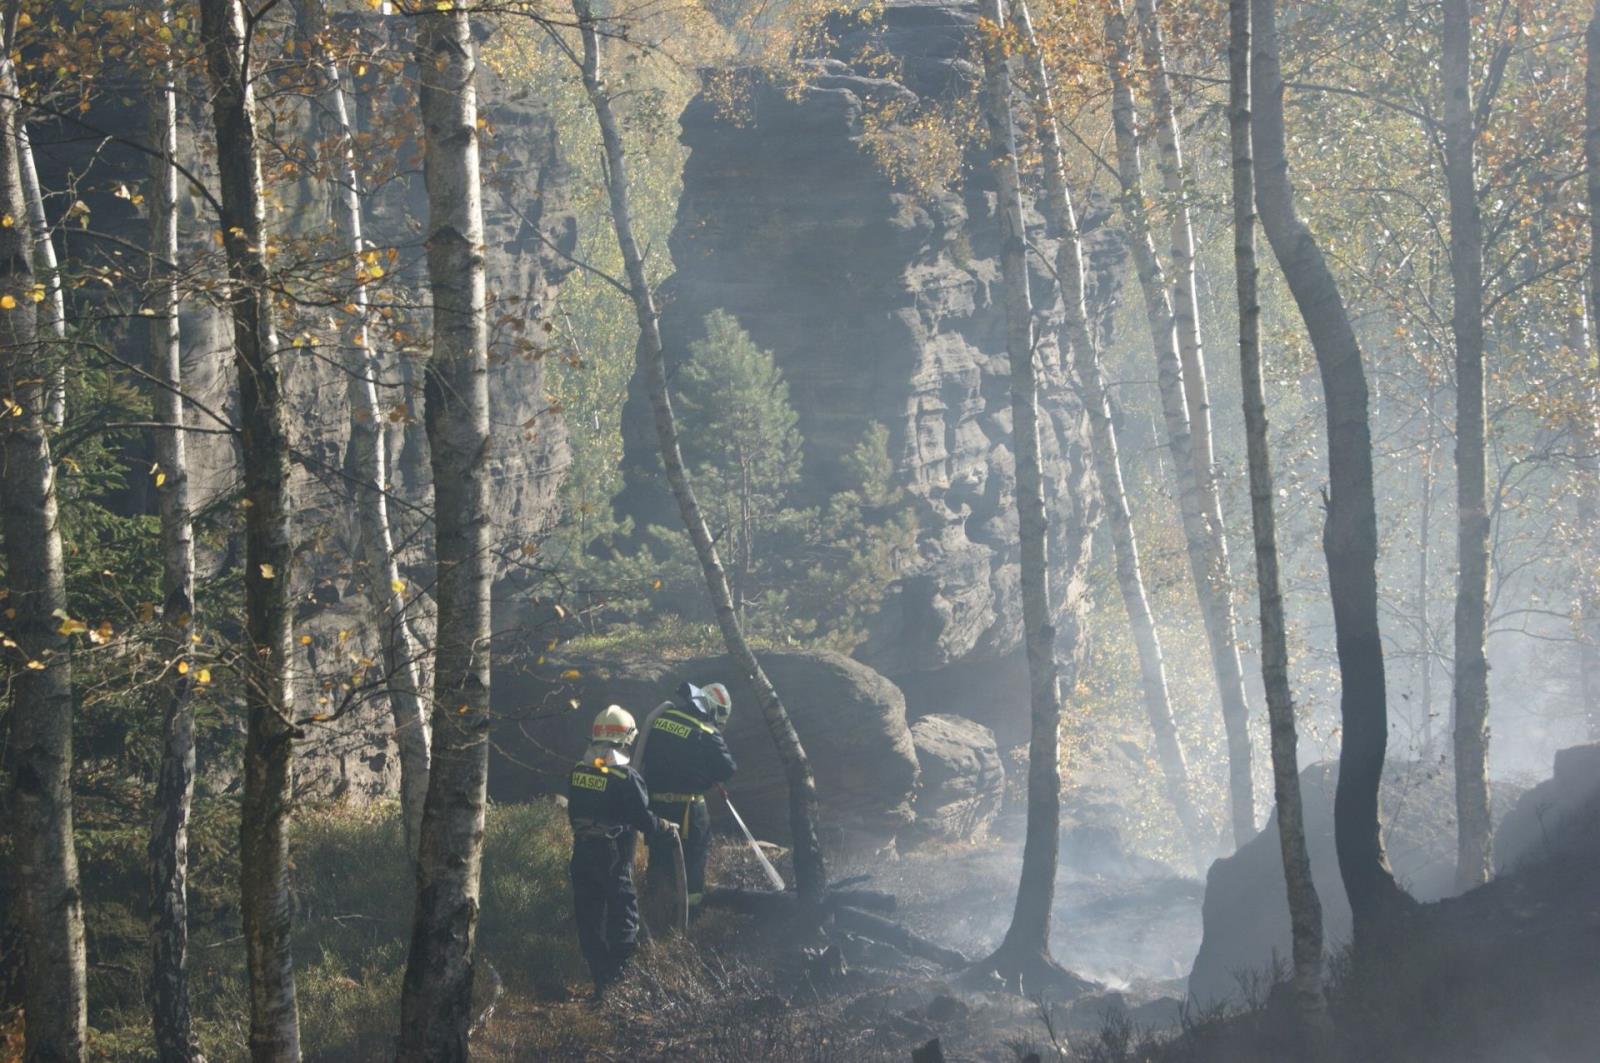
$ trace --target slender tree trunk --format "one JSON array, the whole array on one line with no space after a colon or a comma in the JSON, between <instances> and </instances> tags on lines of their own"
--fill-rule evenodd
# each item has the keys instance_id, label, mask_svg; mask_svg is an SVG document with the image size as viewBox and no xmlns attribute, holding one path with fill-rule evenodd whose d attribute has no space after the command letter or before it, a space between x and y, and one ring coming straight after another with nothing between
<instances>
[{"instance_id":1,"label":"slender tree trunk","mask_svg":"<svg viewBox=\"0 0 1600 1063\"><path fill-rule=\"evenodd\" d=\"M49 394L46 409L46 420L51 427L59 429L66 421L65 349L66 325L64 290L26 123L18 121L18 162L27 204L29 225L33 242L36 270L45 287L46 297L39 307L38 330L55 343L48 357Z\"/></svg>"},{"instance_id":2,"label":"slender tree trunk","mask_svg":"<svg viewBox=\"0 0 1600 1063\"><path fill-rule=\"evenodd\" d=\"M1286 158L1282 78L1276 22L1276 0L1252 0L1254 43L1252 54L1254 169L1261 222L1312 340L1322 378L1327 422L1330 484L1323 538L1328 567L1342 689L1340 771L1335 798L1335 840L1341 875L1352 909L1356 949L1380 950L1392 919L1415 906L1394 880L1383 847L1379 800L1388 729L1382 642L1379 629L1376 567L1377 533L1366 378L1358 343L1337 284L1313 235L1297 214Z\"/></svg>"},{"instance_id":3,"label":"slender tree trunk","mask_svg":"<svg viewBox=\"0 0 1600 1063\"><path fill-rule=\"evenodd\" d=\"M152 1012L159 1063L189 1063L200 1059L192 1022L188 984L188 929L187 912L188 834L195 773L195 737L190 668L195 589L195 561L184 428L177 264L179 249L176 158L177 148L176 73L171 55L163 58L151 105L151 143L159 154L152 162L150 191L152 272L154 276L151 336L154 417L163 426L154 432L154 450L161 481L158 487L163 602L161 638L165 669L156 687L156 700L163 720L161 758L154 802L155 816L148 845L152 972ZM162 4L162 25L171 24L171 2Z\"/></svg>"},{"instance_id":4,"label":"slender tree trunk","mask_svg":"<svg viewBox=\"0 0 1600 1063\"><path fill-rule=\"evenodd\" d=\"M367 598L383 652L386 684L400 762L402 818L407 849L415 858L428 783L429 735L421 702L420 648L408 619L405 586L399 572L387 504L389 485L385 443L386 430L376 388L381 366L370 341L371 306L366 279L373 264L364 260L363 208L348 105L336 63L321 51L327 23L325 0L299 0L300 37L319 57L314 66L320 93L318 126L324 142L337 145L326 163L331 173L327 183L351 258L353 276L350 297L358 321L349 343L341 343L341 360L346 377L350 435L344 466L355 488L356 519Z\"/></svg>"},{"instance_id":5,"label":"slender tree trunk","mask_svg":"<svg viewBox=\"0 0 1600 1063\"><path fill-rule=\"evenodd\" d=\"M1066 976L1051 957L1049 940L1059 852L1060 804L1060 724L1062 700L1055 630L1051 613L1051 577L1048 558L1049 525L1040 452L1040 424L1025 233L1011 101L1011 69L1006 40L999 32L984 34L983 108L990 139L994 175L997 181L1006 341L1010 372L1024 630L1029 679L1031 729L1029 747L1027 819L1022 868L1012 921L1000 946L985 963L1009 981L1034 985ZM983 0L980 15L1003 31L1007 22L1002 0Z\"/></svg>"},{"instance_id":6,"label":"slender tree trunk","mask_svg":"<svg viewBox=\"0 0 1600 1063\"><path fill-rule=\"evenodd\" d=\"M1441 71L1444 94L1444 157L1450 207L1450 237L1457 400L1456 446L1459 562L1454 629L1454 744L1458 839L1457 888L1463 890L1487 881L1492 871L1488 768L1488 664L1485 650L1489 522L1486 500L1482 225L1475 182L1475 130L1471 85L1472 0L1443 0Z\"/></svg>"},{"instance_id":7,"label":"slender tree trunk","mask_svg":"<svg viewBox=\"0 0 1600 1063\"><path fill-rule=\"evenodd\" d=\"M417 15L415 53L425 145L424 171L429 211L426 246L433 303L433 351L426 378L425 417L435 488L438 629L436 648L432 762L420 837L417 902L403 992L398 1059L407 1062L467 1059L488 766L492 565L486 464L491 444L487 374L486 284L473 41L469 15L463 7L440 7Z\"/></svg>"},{"instance_id":8,"label":"slender tree trunk","mask_svg":"<svg viewBox=\"0 0 1600 1063\"><path fill-rule=\"evenodd\" d=\"M25 1058L31 1061L82 1060L86 1033L85 942L72 819L72 666L69 644L59 629L67 606L54 470L45 415L49 399L33 295L36 280L25 226L0 227L0 293L16 305L0 315L0 460L0 530L4 537L7 577L4 629L17 648L7 654L15 665L10 678L9 790L6 805L16 843L13 872L25 955ZM16 72L10 58L20 5L13 1L4 7L4 39L0 54L0 212L23 219L28 211L18 162L20 118Z\"/></svg>"},{"instance_id":9,"label":"slender tree trunk","mask_svg":"<svg viewBox=\"0 0 1600 1063\"><path fill-rule=\"evenodd\" d=\"M1217 680L1228 747L1230 805L1235 843L1240 846L1255 835L1251 740L1249 733L1249 709L1239 651L1233 589L1211 419L1206 366L1201 339L1195 245L1181 141L1165 59L1163 35L1155 0L1135 0L1144 62L1152 96L1159 171L1171 213L1169 253L1174 324L1182 370L1182 380L1206 552L1205 571L1213 614L1206 628Z\"/></svg>"},{"instance_id":10,"label":"slender tree trunk","mask_svg":"<svg viewBox=\"0 0 1600 1063\"><path fill-rule=\"evenodd\" d=\"M1075 372L1089 420L1094 464L1112 533L1117 580L1139 656L1143 696L1169 798L1199 872L1206 870L1207 851L1191 796L1188 769L1172 713L1161 644L1143 583L1139 551L1121 469L1118 442L1096 347L1089 331L1084 291L1085 266L1074 207L1070 195L1048 76L1026 2L1018 0L1013 13L1026 47L1026 81L1035 112L1035 125L1041 146L1045 186L1045 206L1059 239L1055 269L1062 293L1064 321L1058 344L1062 364Z\"/></svg>"},{"instance_id":11,"label":"slender tree trunk","mask_svg":"<svg viewBox=\"0 0 1600 1063\"><path fill-rule=\"evenodd\" d=\"M1424 456L1421 485L1417 586L1421 665L1420 704L1422 719L1422 746L1424 758L1430 758L1434 747L1432 715L1433 646L1430 588L1431 578L1431 546L1435 459L1435 447L1432 426L1432 391L1424 401L1424 414L1430 425L1427 451Z\"/></svg>"},{"instance_id":12,"label":"slender tree trunk","mask_svg":"<svg viewBox=\"0 0 1600 1063\"><path fill-rule=\"evenodd\" d=\"M1268 442L1268 420L1260 341L1254 176L1252 164L1250 52L1252 34L1250 0L1229 0L1230 141L1240 364L1261 626L1261 650L1270 728L1270 742L1279 839L1290 916L1295 998L1303 1024L1313 1036L1324 1034L1330 1026L1322 986L1323 925L1321 904L1312 876L1304 824L1298 765L1295 710L1290 682L1286 630L1275 522L1273 480Z\"/></svg>"},{"instance_id":13,"label":"slender tree trunk","mask_svg":"<svg viewBox=\"0 0 1600 1063\"><path fill-rule=\"evenodd\" d=\"M1600 341L1595 338L1600 329L1600 0L1596 1L1586 35L1586 75L1584 148L1586 165L1586 193L1590 231L1590 249L1586 272L1586 302L1589 320L1590 347L1589 356L1597 359L1591 370L1589 405L1591 421L1589 490L1585 493L1587 522L1594 554L1600 553L1600 356ZM1591 576L1581 608L1582 626L1580 633L1580 687L1590 740L1600 742L1600 588Z\"/></svg>"},{"instance_id":14,"label":"slender tree trunk","mask_svg":"<svg viewBox=\"0 0 1600 1063\"><path fill-rule=\"evenodd\" d=\"M1197 335L1180 342L1179 319L1154 245L1144 201L1139 133L1129 74L1133 62L1125 17L1119 0L1106 14L1106 34L1112 46L1113 117L1122 203L1156 357L1162 409L1179 492L1179 504L1190 569L1208 641L1228 738L1230 812L1235 845L1241 845L1255 834L1247 703L1237 645L1231 586L1212 461L1208 409L1204 404L1204 453L1197 453L1191 409L1205 401L1202 393L1190 402L1189 376L1202 377ZM1193 293L1192 264L1188 276L1170 291ZM1188 348L1196 361L1192 368L1183 362L1183 349ZM1192 263L1192 248L1185 253Z\"/></svg>"},{"instance_id":15,"label":"slender tree trunk","mask_svg":"<svg viewBox=\"0 0 1600 1063\"><path fill-rule=\"evenodd\" d=\"M257 1062L298 1060L301 1051L290 936L291 904L286 830L292 802L292 747L298 731L293 722L290 467L284 365L273 318L268 268L252 58L246 48L245 22L239 0L200 0L201 32L210 77L219 166L222 229L230 279L244 479L246 552L245 574L246 652L242 656L247 722L241 828L241 909L250 981L250 1051Z\"/></svg>"},{"instance_id":16,"label":"slender tree trunk","mask_svg":"<svg viewBox=\"0 0 1600 1063\"><path fill-rule=\"evenodd\" d=\"M726 574L701 511L681 452L678 431L668 392L663 349L655 303L633 229L623 141L601 73L597 21L588 0L572 0L583 38L582 76L602 136L607 167L611 214L626 269L626 278L640 330L638 357L650 398L664 468L705 577L713 610L730 656L755 687L787 780L797 888L803 905L810 906L819 901L827 883L825 865L816 833L817 797L808 757L776 690L749 647L739 623Z\"/></svg>"}]
</instances>

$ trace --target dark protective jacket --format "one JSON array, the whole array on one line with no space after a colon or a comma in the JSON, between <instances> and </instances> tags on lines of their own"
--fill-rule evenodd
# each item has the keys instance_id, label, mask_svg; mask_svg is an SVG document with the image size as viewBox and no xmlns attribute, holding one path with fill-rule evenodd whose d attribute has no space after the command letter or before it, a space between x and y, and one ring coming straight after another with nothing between
<instances>
[{"instance_id":1,"label":"dark protective jacket","mask_svg":"<svg viewBox=\"0 0 1600 1063\"><path fill-rule=\"evenodd\" d=\"M721 734L711 723L697 714L675 707L663 710L651 726L648 757L643 767L650 794L656 801L671 800L677 795L698 795L731 778L736 770L736 763Z\"/></svg>"},{"instance_id":2,"label":"dark protective jacket","mask_svg":"<svg viewBox=\"0 0 1600 1063\"><path fill-rule=\"evenodd\" d=\"M586 831L637 831L652 836L664 829L663 821L650 812L648 795L643 778L629 765L606 764L600 757L579 761L569 774L568 797L568 816L576 835Z\"/></svg>"}]
</instances>

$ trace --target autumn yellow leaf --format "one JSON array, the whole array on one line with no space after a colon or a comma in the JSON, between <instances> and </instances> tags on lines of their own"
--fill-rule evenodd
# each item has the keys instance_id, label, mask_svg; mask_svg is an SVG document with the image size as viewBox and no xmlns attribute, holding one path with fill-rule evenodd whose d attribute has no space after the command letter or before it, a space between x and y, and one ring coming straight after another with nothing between
<instances>
[{"instance_id":1,"label":"autumn yellow leaf","mask_svg":"<svg viewBox=\"0 0 1600 1063\"><path fill-rule=\"evenodd\" d=\"M391 581L391 589L396 593L403 593L406 588L406 582L402 579L396 578Z\"/></svg>"},{"instance_id":2,"label":"autumn yellow leaf","mask_svg":"<svg viewBox=\"0 0 1600 1063\"><path fill-rule=\"evenodd\" d=\"M266 563L260 563L259 568L261 578L267 580L271 580L275 578L276 573L273 565Z\"/></svg>"},{"instance_id":3,"label":"autumn yellow leaf","mask_svg":"<svg viewBox=\"0 0 1600 1063\"><path fill-rule=\"evenodd\" d=\"M302 634L299 638L299 644L303 646L309 646L313 641L311 636L307 634Z\"/></svg>"},{"instance_id":4,"label":"autumn yellow leaf","mask_svg":"<svg viewBox=\"0 0 1600 1063\"><path fill-rule=\"evenodd\" d=\"M64 617L57 630L60 635L67 636L88 631L87 625L81 621L70 617Z\"/></svg>"},{"instance_id":5,"label":"autumn yellow leaf","mask_svg":"<svg viewBox=\"0 0 1600 1063\"><path fill-rule=\"evenodd\" d=\"M581 672L576 669L567 669L561 673L560 679L567 681L573 681L581 678Z\"/></svg>"},{"instance_id":6,"label":"autumn yellow leaf","mask_svg":"<svg viewBox=\"0 0 1600 1063\"><path fill-rule=\"evenodd\" d=\"M208 668L201 668L196 676L197 682L203 685L211 683L211 674Z\"/></svg>"},{"instance_id":7,"label":"autumn yellow leaf","mask_svg":"<svg viewBox=\"0 0 1600 1063\"><path fill-rule=\"evenodd\" d=\"M27 669L31 670L40 671L44 670L46 666L43 662L36 660L29 660L26 664Z\"/></svg>"},{"instance_id":8,"label":"autumn yellow leaf","mask_svg":"<svg viewBox=\"0 0 1600 1063\"><path fill-rule=\"evenodd\" d=\"M18 304L14 296L9 293L0 296L0 309L9 311L15 308Z\"/></svg>"},{"instance_id":9,"label":"autumn yellow leaf","mask_svg":"<svg viewBox=\"0 0 1600 1063\"><path fill-rule=\"evenodd\" d=\"M176 670L180 675L188 674L190 667L188 662L183 660L177 661Z\"/></svg>"}]
</instances>

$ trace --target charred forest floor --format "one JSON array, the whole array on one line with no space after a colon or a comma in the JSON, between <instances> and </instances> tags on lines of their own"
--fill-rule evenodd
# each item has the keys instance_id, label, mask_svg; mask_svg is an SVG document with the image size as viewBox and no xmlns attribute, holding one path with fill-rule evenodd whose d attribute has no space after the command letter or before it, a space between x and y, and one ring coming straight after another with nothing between
<instances>
[{"instance_id":1,"label":"charred forest floor","mask_svg":"<svg viewBox=\"0 0 1600 1063\"><path fill-rule=\"evenodd\" d=\"M1295 1039L1283 992L1265 970L1252 982L1248 1007L1201 1013L1184 1004L1184 976L1199 943L1202 885L1152 862L1110 853L1068 852L1062 864L1051 947L1058 961L1104 987L1072 999L1047 999L1025 984L1018 993L980 971L963 973L837 926L800 935L789 920L709 910L690 935L642 949L635 972L600 1004L591 1004L571 925L565 817L553 803L491 808L486 844L478 984L486 1015L474 1036L474 1057L489 1060L910 1060L914 1049L938 1037L945 1059L1013 1063L1034 1054L1057 1063L1263 1063L1313 1058ZM1600 808L1595 808L1537 861L1461 897L1423 907L1380 961L1358 970L1346 959L1332 965L1330 1001L1338 1035L1323 1058L1354 1063L1566 1063L1600 1056ZM410 905L410 884L394 810L328 809L298 818L294 840L296 959L307 1060L390 1059ZM835 879L870 876L864 886L896 895L890 920L969 957L983 956L1004 933L1014 897L1019 847L1002 828L999 840L912 850L900 858L836 862ZM150 1058L140 830L88 830L83 860L89 931L93 1058L130 1061ZM225 807L205 807L197 835L193 890L195 1004L203 1051L213 1062L245 1058L243 955L227 853L236 822ZM714 849L713 881L757 888L759 872L741 848L723 841ZM15 1007L0 1006L0 1047L19 1029Z\"/></svg>"},{"instance_id":2,"label":"charred forest floor","mask_svg":"<svg viewBox=\"0 0 1600 1063\"><path fill-rule=\"evenodd\" d=\"M699 1060L910 1060L915 1049L938 1037L943 1059L1006 1063L1036 1058L1064 1063L1266 1063L1301 1060L1377 1063L1576 1063L1600 1055L1600 816L1590 815L1559 850L1466 895L1422 907L1373 962L1357 966L1346 952L1332 962L1329 993L1335 1031L1332 1041L1313 1047L1300 1039L1283 983L1264 970L1246 987L1247 1005L1202 1013L1182 1002L1182 979L1159 977L1161 964L1188 964L1185 936L1198 933L1199 883L1149 869L1103 868L1098 874L1062 873L1055 955L1071 968L1076 956L1095 965L1124 962L1123 977L1112 986L1074 999L1053 999L965 977L872 941L837 932L797 940L789 928L726 912L712 913L695 928L693 943L676 940L646 952L635 974L602 1003L507 996L479 1037L479 1050L488 1059ZM874 868L872 885L900 896L896 920L976 956L1004 925L1010 909L1008 848L998 843L919 852ZM730 846L718 853L724 878L739 878L739 853Z\"/></svg>"}]
</instances>

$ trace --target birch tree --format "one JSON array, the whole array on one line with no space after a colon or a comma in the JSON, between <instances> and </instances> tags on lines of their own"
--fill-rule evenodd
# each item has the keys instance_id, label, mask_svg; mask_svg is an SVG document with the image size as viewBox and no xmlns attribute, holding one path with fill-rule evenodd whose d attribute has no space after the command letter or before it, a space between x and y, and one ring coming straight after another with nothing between
<instances>
[{"instance_id":1,"label":"birch tree","mask_svg":"<svg viewBox=\"0 0 1600 1063\"><path fill-rule=\"evenodd\" d=\"M86 974L83 911L73 834L72 773L72 663L67 638L65 581L55 473L49 439L47 358L39 342L36 297L43 293L32 267L26 198L19 165L21 118L17 76L12 57L21 4L11 0L3 7L3 46L0 50L0 213L14 222L0 227L0 530L4 539L7 579L0 618L11 671L9 695L9 774L6 806L16 843L14 873L24 952L25 1056L31 1060L80 1060L86 1048Z\"/></svg>"},{"instance_id":2,"label":"birch tree","mask_svg":"<svg viewBox=\"0 0 1600 1063\"><path fill-rule=\"evenodd\" d=\"M1075 211L1067 180L1055 109L1044 58L1025 0L1017 0L1013 13L1024 45L1025 81L1033 106L1036 132L1040 142L1045 190L1043 205L1059 238L1054 268L1062 296L1064 322L1057 339L1062 367L1075 373L1090 425L1093 459L1114 547L1117 582L1138 653L1143 697L1169 799L1194 858L1196 870L1204 873L1207 856L1200 823L1193 804L1187 765L1172 712L1162 647L1145 589L1138 544L1122 472L1117 436L1097 349L1089 330L1084 291L1085 265Z\"/></svg>"},{"instance_id":3,"label":"birch tree","mask_svg":"<svg viewBox=\"0 0 1600 1063\"><path fill-rule=\"evenodd\" d=\"M275 327L266 246L261 169L261 135L257 125L253 83L257 70L248 46L253 31L239 0L200 0L200 31L210 80L220 188L220 226L227 263L238 393L245 510L245 651L241 656L247 719L240 838L241 909L250 985L250 1052L256 1062L299 1060L299 1027L290 939L291 905L286 831L292 803L292 745L298 733L292 718L292 646L290 453L283 354Z\"/></svg>"},{"instance_id":4,"label":"birch tree","mask_svg":"<svg viewBox=\"0 0 1600 1063\"><path fill-rule=\"evenodd\" d=\"M433 316L433 344L425 382L425 422L434 484L437 623L432 720L433 748L417 858L417 897L402 997L398 1060L407 1061L466 1060L480 892L488 762L492 566L486 465L490 447L485 268L474 47L469 13L463 6L441 3L415 15L415 54L424 142L424 176L427 198L426 247Z\"/></svg>"},{"instance_id":5,"label":"birch tree","mask_svg":"<svg viewBox=\"0 0 1600 1063\"><path fill-rule=\"evenodd\" d=\"M64 425L66 417L65 343L66 339L66 317L64 289L31 144L25 120L18 120L18 163L28 210L27 215L37 271L44 286L45 298L39 306L39 331L53 341L48 363L49 394L46 410L46 420L52 428L59 429Z\"/></svg>"},{"instance_id":6,"label":"birch tree","mask_svg":"<svg viewBox=\"0 0 1600 1063\"><path fill-rule=\"evenodd\" d=\"M1590 329L1590 358L1596 360L1590 371L1588 403L1591 420L1590 463L1591 480L1584 499L1591 538L1600 553L1600 359L1595 358L1600 345L1595 333L1600 330L1600 0L1596 0L1586 34L1586 66L1584 125L1584 149L1590 246L1585 273L1585 290ZM1580 683L1590 740L1600 742L1600 588L1590 582L1583 605L1580 638Z\"/></svg>"},{"instance_id":7,"label":"birch tree","mask_svg":"<svg viewBox=\"0 0 1600 1063\"><path fill-rule=\"evenodd\" d=\"M1115 0L1106 15L1117 166L1123 209L1157 363L1159 390L1165 428L1179 490L1179 506L1191 576L1199 603L1218 689L1228 746L1230 815L1235 845L1241 845L1255 835L1247 702L1238 650L1232 591L1216 475L1196 304L1193 237L1184 197L1181 157L1153 7L1145 23L1145 50L1158 98L1156 129L1166 189L1175 202L1172 232L1172 279L1168 279L1156 249L1145 202L1140 137L1130 76L1134 62L1122 0Z\"/></svg>"},{"instance_id":8,"label":"birch tree","mask_svg":"<svg viewBox=\"0 0 1600 1063\"><path fill-rule=\"evenodd\" d=\"M1488 669L1486 639L1490 523L1486 499L1483 274L1483 232L1475 175L1476 124L1472 110L1472 0L1443 0L1440 71L1443 84L1443 140L1450 223L1450 258L1453 289L1452 330L1455 342L1458 575L1454 627L1454 713L1453 734L1458 832L1457 887L1463 889L1486 882L1492 872L1488 769L1487 763Z\"/></svg>"},{"instance_id":9,"label":"birch tree","mask_svg":"<svg viewBox=\"0 0 1600 1063\"><path fill-rule=\"evenodd\" d=\"M1279 842L1290 916L1294 991L1297 1009L1306 1030L1316 1037L1326 1033L1329 1023L1322 985L1323 924L1321 902L1313 879L1305 833L1298 764L1295 708L1289 680L1286 626L1277 541L1273 478L1268 443L1268 417L1262 366L1258 272L1255 249L1255 195L1252 153L1250 59L1252 30L1250 0L1229 0L1229 132L1241 379L1261 629L1261 651L1267 703Z\"/></svg>"},{"instance_id":10,"label":"birch tree","mask_svg":"<svg viewBox=\"0 0 1600 1063\"><path fill-rule=\"evenodd\" d=\"M815 784L807 755L777 691L765 673L744 636L726 574L683 459L678 429L669 392L658 316L643 257L634 235L623 137L602 72L597 19L588 0L572 0L582 40L582 54L571 56L579 65L585 89L596 116L604 147L611 217L625 266L626 280L624 286L634 306L640 334L638 358L651 406L665 473L702 570L718 627L731 658L756 689L763 715L785 771L797 890L803 906L819 903L827 884L826 870L816 832L817 804Z\"/></svg>"},{"instance_id":11,"label":"birch tree","mask_svg":"<svg viewBox=\"0 0 1600 1063\"><path fill-rule=\"evenodd\" d=\"M195 774L195 722L191 696L191 666L195 603L195 559L186 449L177 264L179 254L176 72L171 52L163 56L150 102L152 159L149 201L152 292L150 328L154 419L159 426L154 432L163 592L161 652L166 664L154 692L162 723L161 756L154 800L155 814L148 845L153 1021L157 1056L161 1063L189 1063L200 1059L193 1029L188 981L188 835ZM162 4L162 25L172 24L171 3Z\"/></svg>"},{"instance_id":12,"label":"birch tree","mask_svg":"<svg viewBox=\"0 0 1600 1063\"><path fill-rule=\"evenodd\" d=\"M383 652L385 684L399 752L402 820L408 853L416 853L427 787L430 738L421 703L420 648L408 619L405 584L400 575L388 511L389 478L385 447L386 421L380 410L377 387L381 365L371 342L372 308L367 284L369 252L363 236L363 203L349 107L338 66L326 52L327 11L324 0L300 0L297 9L300 40L313 52L319 141L332 146L329 158L321 160L351 266L349 297L356 321L348 342L340 342L340 360L345 374L350 437L344 466L355 492L355 518L366 595Z\"/></svg>"},{"instance_id":13,"label":"birch tree","mask_svg":"<svg viewBox=\"0 0 1600 1063\"><path fill-rule=\"evenodd\" d=\"M1061 682L1052 609L1049 533L1040 447L1040 418L1033 344L1032 307L1026 258L1027 250L1011 102L1011 68L1003 0L984 0L979 12L991 25L984 27L982 107L991 144L992 164L997 182L1006 345L1011 376L1011 409L1020 545L1021 588L1030 695L1030 728L1026 826L1022 867L1012 920L1000 947L983 964L1014 985L1038 987L1071 979L1051 956L1049 940L1059 852L1061 771L1060 758Z\"/></svg>"},{"instance_id":14,"label":"birch tree","mask_svg":"<svg viewBox=\"0 0 1600 1063\"><path fill-rule=\"evenodd\" d=\"M1352 911L1356 948L1363 951L1378 947L1393 918L1415 906L1394 879L1383 847L1379 798L1388 729L1383 650L1379 626L1376 566L1378 545L1366 376L1360 348L1336 280L1315 238L1297 212L1288 167L1275 0L1251 0L1255 43L1251 52L1253 164L1260 221L1308 330L1322 378L1327 425L1329 478L1323 544L1327 562L1341 684L1339 777L1335 797L1335 842L1341 874Z\"/></svg>"}]
</instances>

